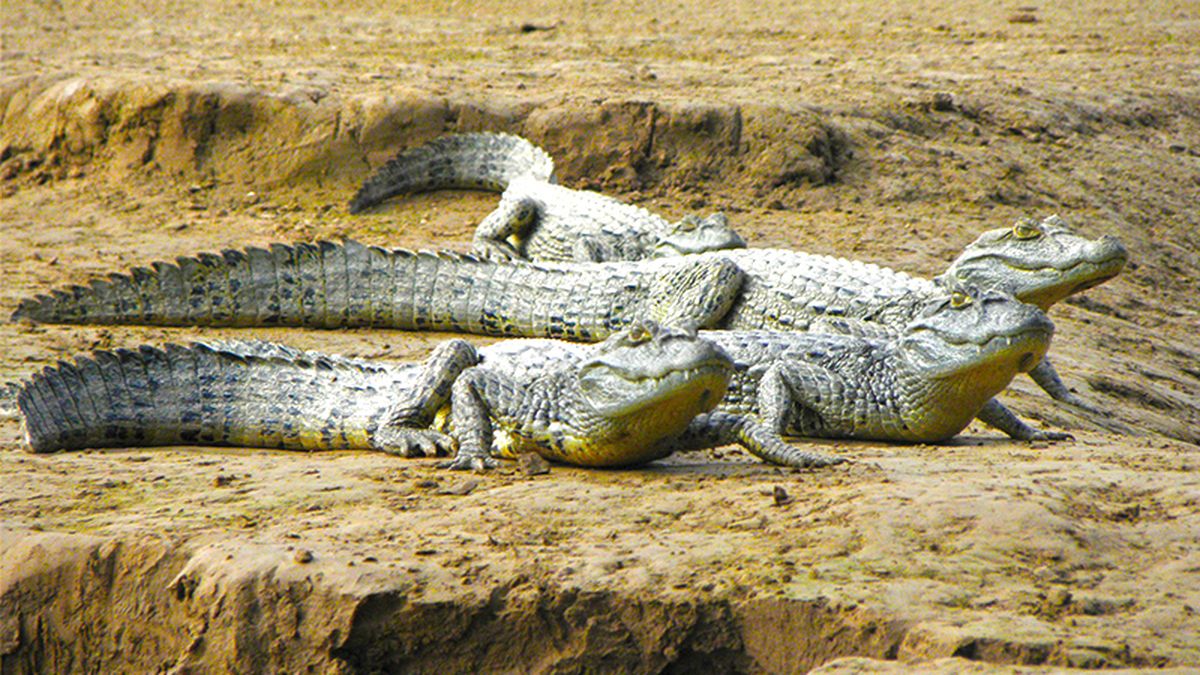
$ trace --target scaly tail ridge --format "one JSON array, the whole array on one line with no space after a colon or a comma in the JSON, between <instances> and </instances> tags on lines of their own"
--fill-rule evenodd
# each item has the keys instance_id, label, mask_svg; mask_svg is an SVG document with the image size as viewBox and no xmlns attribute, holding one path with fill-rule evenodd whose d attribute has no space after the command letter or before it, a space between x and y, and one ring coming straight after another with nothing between
<instances>
[{"instance_id":1,"label":"scaly tail ridge","mask_svg":"<svg viewBox=\"0 0 1200 675\"><path fill-rule=\"evenodd\" d=\"M350 213L358 213L396 195L454 188L502 191L516 177L531 176L547 182L553 182L553 160L544 151L523 138L508 134L472 133L439 138L427 144L402 151L366 180L349 205Z\"/></svg>"}]
</instances>

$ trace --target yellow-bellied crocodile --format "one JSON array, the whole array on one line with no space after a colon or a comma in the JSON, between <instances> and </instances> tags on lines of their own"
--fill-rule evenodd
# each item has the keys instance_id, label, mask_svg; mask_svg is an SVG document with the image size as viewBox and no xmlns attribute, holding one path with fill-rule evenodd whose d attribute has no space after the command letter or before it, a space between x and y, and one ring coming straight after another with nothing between
<instances>
[{"instance_id":1,"label":"yellow-bellied crocodile","mask_svg":"<svg viewBox=\"0 0 1200 675\"><path fill-rule=\"evenodd\" d=\"M359 213L395 195L455 188L502 190L500 204L478 225L474 237L474 252L490 259L528 259L552 261L591 261L630 260L744 247L744 240L730 227L722 213L702 219L689 214L675 224L649 211L594 192L573 190L555 183L553 161L546 152L524 139L510 134L472 133L439 138L423 146L402 151L367 180L349 204L351 213Z\"/></svg>"},{"instance_id":2,"label":"yellow-bellied crocodile","mask_svg":"<svg viewBox=\"0 0 1200 675\"><path fill-rule=\"evenodd\" d=\"M638 322L598 345L582 346L557 363L543 357L538 373L521 366L521 376L505 375L506 361L523 358L526 352L548 353L546 341L523 340L478 350L465 340L446 340L423 364L371 362L299 351L269 342L228 342L104 351L44 369L18 388L17 398L30 448L39 452L96 447L159 445L227 445L309 450L372 449L409 456L460 450L453 467L485 464L497 436L502 455L534 450L552 460L587 466L633 465L667 455L679 446L671 442L699 414L715 408L724 394L733 369L729 357L709 340L698 338L695 329L661 328L651 322ZM748 446L768 460L791 466L822 465L837 462L778 441ZM431 428L447 407L450 436Z\"/></svg>"}]
</instances>

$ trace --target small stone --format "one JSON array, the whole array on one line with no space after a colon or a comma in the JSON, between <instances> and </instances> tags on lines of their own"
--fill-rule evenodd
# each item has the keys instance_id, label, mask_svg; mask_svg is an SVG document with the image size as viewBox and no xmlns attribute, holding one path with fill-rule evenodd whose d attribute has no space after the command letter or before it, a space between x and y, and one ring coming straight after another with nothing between
<instances>
[{"instance_id":1,"label":"small stone","mask_svg":"<svg viewBox=\"0 0 1200 675\"><path fill-rule=\"evenodd\" d=\"M293 556L295 561L300 564L306 564L310 562L314 559L313 553L307 549L298 549Z\"/></svg>"},{"instance_id":2,"label":"small stone","mask_svg":"<svg viewBox=\"0 0 1200 675\"><path fill-rule=\"evenodd\" d=\"M547 460L540 455L535 453L524 453L519 456L518 462L521 470L524 474L531 476L546 474L550 472L550 466Z\"/></svg>"},{"instance_id":3,"label":"small stone","mask_svg":"<svg viewBox=\"0 0 1200 675\"><path fill-rule=\"evenodd\" d=\"M1054 606L1063 607L1067 606L1072 600L1073 596L1067 589L1055 589L1049 596L1049 600Z\"/></svg>"},{"instance_id":4,"label":"small stone","mask_svg":"<svg viewBox=\"0 0 1200 675\"><path fill-rule=\"evenodd\" d=\"M933 95L931 106L934 111L945 112L950 112L955 109L954 100L951 94L944 92L938 92Z\"/></svg>"},{"instance_id":5,"label":"small stone","mask_svg":"<svg viewBox=\"0 0 1200 675\"><path fill-rule=\"evenodd\" d=\"M213 481L213 487L224 487L229 485L234 481L234 476L227 474L218 474Z\"/></svg>"},{"instance_id":6,"label":"small stone","mask_svg":"<svg viewBox=\"0 0 1200 675\"><path fill-rule=\"evenodd\" d=\"M787 492L782 486L775 486L773 490L774 506L782 506L789 503L793 500Z\"/></svg>"}]
</instances>

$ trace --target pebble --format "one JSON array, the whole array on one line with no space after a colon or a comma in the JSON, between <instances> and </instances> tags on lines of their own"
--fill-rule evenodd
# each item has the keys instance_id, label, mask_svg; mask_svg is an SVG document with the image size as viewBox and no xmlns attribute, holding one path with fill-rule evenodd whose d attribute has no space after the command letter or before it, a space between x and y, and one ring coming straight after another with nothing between
<instances>
[{"instance_id":1,"label":"pebble","mask_svg":"<svg viewBox=\"0 0 1200 675\"><path fill-rule=\"evenodd\" d=\"M525 474L530 476L546 474L550 472L550 466L548 461L540 455L533 453L525 453L520 455L518 460L521 471Z\"/></svg>"}]
</instances>

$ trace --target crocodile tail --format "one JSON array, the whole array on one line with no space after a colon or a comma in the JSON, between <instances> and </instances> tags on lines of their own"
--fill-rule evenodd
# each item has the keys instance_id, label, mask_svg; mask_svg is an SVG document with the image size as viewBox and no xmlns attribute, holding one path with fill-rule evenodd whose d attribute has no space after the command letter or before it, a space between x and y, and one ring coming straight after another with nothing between
<instances>
[{"instance_id":1,"label":"crocodile tail","mask_svg":"<svg viewBox=\"0 0 1200 675\"><path fill-rule=\"evenodd\" d=\"M508 134L486 133L471 133L443 137L421 146L402 151L366 180L349 204L350 213L358 213L396 195L454 188L503 191L514 178L528 176L549 182L553 180L553 160L540 148L523 138Z\"/></svg>"},{"instance_id":2,"label":"crocodile tail","mask_svg":"<svg viewBox=\"0 0 1200 675\"><path fill-rule=\"evenodd\" d=\"M46 323L123 324L178 326L281 326L327 328L392 326L391 317L394 277L421 277L416 271L395 268L413 262L419 255L408 251L388 251L349 240L343 243L324 241L291 245L278 244L177 258L174 263L155 263L149 268L139 268L22 301L11 318ZM413 293L400 301L406 307L430 298Z\"/></svg>"},{"instance_id":3,"label":"crocodile tail","mask_svg":"<svg viewBox=\"0 0 1200 675\"><path fill-rule=\"evenodd\" d=\"M610 265L596 265L593 273L581 274L575 267L561 268L524 263L496 263L465 254L385 249L348 240L343 243L321 242L206 253L121 274L21 301L12 319L48 323L125 324L176 326L277 326L323 328L394 328L410 330L438 330L502 336L551 337L586 340L602 339L613 327L627 321L639 308L620 301L637 272Z\"/></svg>"},{"instance_id":4,"label":"crocodile tail","mask_svg":"<svg viewBox=\"0 0 1200 675\"><path fill-rule=\"evenodd\" d=\"M187 347L176 345L95 352L72 363L62 361L39 372L22 385L16 401L25 423L26 439L35 453L90 448L177 445L220 445L313 450L370 448L373 431L385 419L395 374L383 367L283 349L275 351L240 350L236 344L211 345L200 343Z\"/></svg>"}]
</instances>

